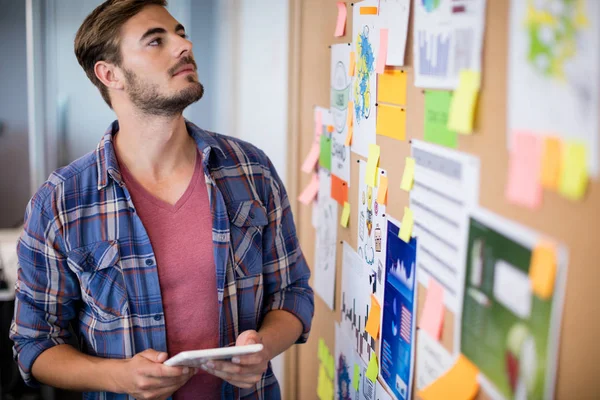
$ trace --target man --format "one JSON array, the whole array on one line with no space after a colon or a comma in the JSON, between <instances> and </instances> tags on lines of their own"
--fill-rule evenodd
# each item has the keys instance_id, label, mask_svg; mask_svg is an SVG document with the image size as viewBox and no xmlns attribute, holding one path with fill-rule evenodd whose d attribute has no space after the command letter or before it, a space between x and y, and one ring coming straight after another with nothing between
<instances>
[{"instance_id":1,"label":"man","mask_svg":"<svg viewBox=\"0 0 600 400\"><path fill-rule=\"evenodd\" d=\"M287 194L272 164L263 152L244 142L202 130L181 117L185 108L202 97L203 87L198 80L192 48L183 28L167 11L165 0L108 0L91 13L80 28L75 39L75 52L82 67L117 116L94 152L53 173L29 203L18 251L20 264L14 320L11 329L18 364L27 383L39 382L66 389L86 392L86 399L216 399L221 398L280 399L279 388L268 361L292 345L306 341L314 311L313 293L308 285L309 271L297 240ZM265 349L257 354L202 365L202 370L166 366L161 363L182 350L262 343ZM70 325L78 335L79 350L68 344Z\"/></svg>"}]
</instances>

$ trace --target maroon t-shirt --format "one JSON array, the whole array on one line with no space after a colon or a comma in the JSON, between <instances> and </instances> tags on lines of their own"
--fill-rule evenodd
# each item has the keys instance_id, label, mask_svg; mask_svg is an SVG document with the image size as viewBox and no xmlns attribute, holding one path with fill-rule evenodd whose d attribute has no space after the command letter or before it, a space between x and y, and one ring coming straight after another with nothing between
<instances>
[{"instance_id":1,"label":"maroon t-shirt","mask_svg":"<svg viewBox=\"0 0 600 400\"><path fill-rule=\"evenodd\" d=\"M172 205L152 195L133 177L124 164L120 163L122 176L129 191L138 214L147 231L156 257L165 318L169 358L182 351L219 347L219 313L212 236L212 220L207 189L201 161L201 155L197 153L197 159L193 176L186 191L176 203ZM222 380L201 370L180 389L174 395L174 400L203 399L220 399Z\"/></svg>"}]
</instances>

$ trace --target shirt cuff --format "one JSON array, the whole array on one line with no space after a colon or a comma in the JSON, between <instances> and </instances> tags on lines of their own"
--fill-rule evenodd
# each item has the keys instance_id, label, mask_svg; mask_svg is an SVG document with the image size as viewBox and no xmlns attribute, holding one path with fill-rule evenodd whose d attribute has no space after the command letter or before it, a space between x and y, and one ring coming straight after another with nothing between
<instances>
[{"instance_id":1,"label":"shirt cuff","mask_svg":"<svg viewBox=\"0 0 600 400\"><path fill-rule=\"evenodd\" d=\"M305 343L308 339L314 313L314 300L312 291L298 287L284 289L273 294L265 310L265 314L270 311L277 310L284 310L296 316L303 325L303 332L296 342L296 344L300 344Z\"/></svg>"},{"instance_id":2,"label":"shirt cuff","mask_svg":"<svg viewBox=\"0 0 600 400\"><path fill-rule=\"evenodd\" d=\"M57 345L66 344L66 340L59 338L50 339L35 341L31 341L25 344L19 346L18 352L15 347L13 350L18 364L19 370L26 384L31 387L39 387L40 383L34 378L31 372L32 367L37 358L45 351Z\"/></svg>"}]
</instances>

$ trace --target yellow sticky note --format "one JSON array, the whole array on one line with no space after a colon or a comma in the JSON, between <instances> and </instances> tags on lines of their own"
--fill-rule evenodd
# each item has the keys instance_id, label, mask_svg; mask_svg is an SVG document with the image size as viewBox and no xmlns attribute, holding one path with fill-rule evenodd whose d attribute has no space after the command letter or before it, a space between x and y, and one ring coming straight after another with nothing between
<instances>
[{"instance_id":1,"label":"yellow sticky note","mask_svg":"<svg viewBox=\"0 0 600 400\"><path fill-rule=\"evenodd\" d=\"M434 382L416 394L423 400L456 399L460 399L471 400L475 398L479 390L479 384L477 378L479 372L478 368L463 355L461 354L451 369Z\"/></svg>"},{"instance_id":2,"label":"yellow sticky note","mask_svg":"<svg viewBox=\"0 0 600 400\"><path fill-rule=\"evenodd\" d=\"M470 70L461 70L460 75L459 86L454 92L451 102L447 129L464 134L468 134L472 133L475 114L481 78L481 73Z\"/></svg>"},{"instance_id":3,"label":"yellow sticky note","mask_svg":"<svg viewBox=\"0 0 600 400\"><path fill-rule=\"evenodd\" d=\"M544 141L544 147L542 159L541 181L542 187L551 190L557 190L559 185L561 160L561 148L562 144L560 138L552 137L547 137Z\"/></svg>"},{"instance_id":4,"label":"yellow sticky note","mask_svg":"<svg viewBox=\"0 0 600 400\"><path fill-rule=\"evenodd\" d=\"M380 178L378 192L377 202L384 205L387 204L388 179L387 176L381 175L380 174Z\"/></svg>"},{"instance_id":5,"label":"yellow sticky note","mask_svg":"<svg viewBox=\"0 0 600 400\"><path fill-rule=\"evenodd\" d=\"M371 336L376 339L378 338L380 328L381 308L379 303L375 296L372 293L371 298L371 306L365 330Z\"/></svg>"},{"instance_id":6,"label":"yellow sticky note","mask_svg":"<svg viewBox=\"0 0 600 400\"><path fill-rule=\"evenodd\" d=\"M387 68L384 73L378 76L377 97L377 101L380 103L388 103L396 105L406 105L407 79L407 73L403 70Z\"/></svg>"},{"instance_id":7,"label":"yellow sticky note","mask_svg":"<svg viewBox=\"0 0 600 400\"><path fill-rule=\"evenodd\" d=\"M372 382L375 383L377 379L379 373L379 369L377 357L374 352L373 354L372 352L371 358L368 365L366 373L367 378Z\"/></svg>"},{"instance_id":8,"label":"yellow sticky note","mask_svg":"<svg viewBox=\"0 0 600 400\"><path fill-rule=\"evenodd\" d=\"M397 140L405 140L406 136L406 112L404 108L397 106L378 104L377 109L377 114L376 133L379 135L390 137Z\"/></svg>"},{"instance_id":9,"label":"yellow sticky note","mask_svg":"<svg viewBox=\"0 0 600 400\"><path fill-rule=\"evenodd\" d=\"M355 364L354 367L354 372L352 382L353 388L357 391L359 390L360 376L360 368L358 364Z\"/></svg>"},{"instance_id":10,"label":"yellow sticky note","mask_svg":"<svg viewBox=\"0 0 600 400\"><path fill-rule=\"evenodd\" d=\"M365 182L368 186L372 187L376 187L377 179L376 181L377 173L377 169L379 164L380 152L380 147L375 144L369 144L369 151L366 169Z\"/></svg>"},{"instance_id":11,"label":"yellow sticky note","mask_svg":"<svg viewBox=\"0 0 600 400\"><path fill-rule=\"evenodd\" d=\"M582 199L585 193L588 181L587 162L587 149L583 143L575 142L568 142L565 146L562 161L559 188L559 192L566 197L572 200L578 200Z\"/></svg>"},{"instance_id":12,"label":"yellow sticky note","mask_svg":"<svg viewBox=\"0 0 600 400\"><path fill-rule=\"evenodd\" d=\"M341 226L345 228L347 228L349 223L350 215L350 205L348 202L344 202L344 206L341 218Z\"/></svg>"},{"instance_id":13,"label":"yellow sticky note","mask_svg":"<svg viewBox=\"0 0 600 400\"><path fill-rule=\"evenodd\" d=\"M349 72L349 76L353 76L355 75L356 59L356 55L354 51L353 50L350 54Z\"/></svg>"},{"instance_id":14,"label":"yellow sticky note","mask_svg":"<svg viewBox=\"0 0 600 400\"><path fill-rule=\"evenodd\" d=\"M327 389L328 380L324 365L320 363L318 378L318 382L317 393L319 400L323 400L327 399L327 395L328 387Z\"/></svg>"},{"instance_id":15,"label":"yellow sticky note","mask_svg":"<svg viewBox=\"0 0 600 400\"><path fill-rule=\"evenodd\" d=\"M531 263L529 271L529 276L533 293L541 299L543 300L547 300L551 298L554 291L555 280L557 267L556 254L555 248L550 244L545 244L541 243L533 251L531 259Z\"/></svg>"},{"instance_id":16,"label":"yellow sticky note","mask_svg":"<svg viewBox=\"0 0 600 400\"><path fill-rule=\"evenodd\" d=\"M328 376L330 380L334 379L335 370L335 366L334 357L328 350L327 359L325 363L325 368Z\"/></svg>"},{"instance_id":17,"label":"yellow sticky note","mask_svg":"<svg viewBox=\"0 0 600 400\"><path fill-rule=\"evenodd\" d=\"M402 221L400 232L399 231L399 236L404 242L409 243L411 238L414 222L413 212L408 207L404 207L404 215Z\"/></svg>"},{"instance_id":18,"label":"yellow sticky note","mask_svg":"<svg viewBox=\"0 0 600 400\"><path fill-rule=\"evenodd\" d=\"M415 159L411 157L407 157L405 163L405 167L401 183L401 189L402 189L408 192L411 191L414 183L414 179Z\"/></svg>"}]
</instances>

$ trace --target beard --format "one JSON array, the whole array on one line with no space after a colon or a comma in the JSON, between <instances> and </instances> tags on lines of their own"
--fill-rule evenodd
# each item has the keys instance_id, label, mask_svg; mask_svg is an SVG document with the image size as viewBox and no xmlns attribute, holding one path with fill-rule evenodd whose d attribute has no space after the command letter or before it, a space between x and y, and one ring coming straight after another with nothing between
<instances>
[{"instance_id":1,"label":"beard","mask_svg":"<svg viewBox=\"0 0 600 400\"><path fill-rule=\"evenodd\" d=\"M145 82L137 75L132 71L124 69L124 73L128 87L127 91L130 98L135 107L139 109L143 114L155 116L170 117L180 115L188 106L201 99L204 93L204 86L191 75L186 76L186 80L193 85L171 96L166 96L160 93L158 85L151 83Z\"/></svg>"}]
</instances>

